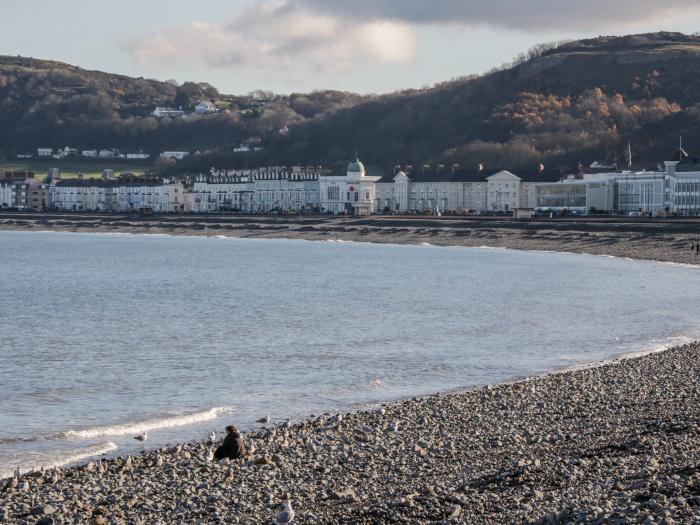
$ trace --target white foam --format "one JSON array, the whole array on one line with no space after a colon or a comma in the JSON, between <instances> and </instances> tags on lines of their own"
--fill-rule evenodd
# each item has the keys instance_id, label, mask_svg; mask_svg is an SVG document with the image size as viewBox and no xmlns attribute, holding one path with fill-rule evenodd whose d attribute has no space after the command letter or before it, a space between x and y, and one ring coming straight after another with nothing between
<instances>
[{"instance_id":1,"label":"white foam","mask_svg":"<svg viewBox=\"0 0 700 525\"><path fill-rule=\"evenodd\" d=\"M75 463L96 456L100 456L116 450L118 446L109 440L108 442L100 443L80 449L71 451L67 451L66 455L57 457L43 459L35 458L20 462L20 468L23 472L32 470L56 468ZM14 470L0 471L0 479L11 477L14 475Z\"/></svg>"},{"instance_id":2,"label":"white foam","mask_svg":"<svg viewBox=\"0 0 700 525\"><path fill-rule=\"evenodd\" d=\"M203 411L151 420L120 425L90 428L81 430L70 430L59 434L59 437L70 439L92 439L97 437L130 435L153 430L183 426L190 425L215 419L222 413L230 411L230 407L214 407Z\"/></svg>"}]
</instances>

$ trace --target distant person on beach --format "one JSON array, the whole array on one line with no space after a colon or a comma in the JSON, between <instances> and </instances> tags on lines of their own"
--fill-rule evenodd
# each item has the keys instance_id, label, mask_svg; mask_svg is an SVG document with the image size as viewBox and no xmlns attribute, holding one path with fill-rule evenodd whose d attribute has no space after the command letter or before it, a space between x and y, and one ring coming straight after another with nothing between
<instances>
[{"instance_id":1,"label":"distant person on beach","mask_svg":"<svg viewBox=\"0 0 700 525\"><path fill-rule=\"evenodd\" d=\"M234 425L230 425L225 428L227 434L222 445L217 448L214 454L214 458L218 460L225 459L223 458L236 459L245 456L246 452L246 448L242 437L238 429Z\"/></svg>"}]
</instances>

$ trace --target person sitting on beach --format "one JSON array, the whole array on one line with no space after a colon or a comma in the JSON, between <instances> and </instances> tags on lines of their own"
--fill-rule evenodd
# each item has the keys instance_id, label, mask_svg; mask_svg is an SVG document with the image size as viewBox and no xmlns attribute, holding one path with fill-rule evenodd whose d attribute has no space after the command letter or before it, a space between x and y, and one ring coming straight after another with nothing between
<instances>
[{"instance_id":1,"label":"person sitting on beach","mask_svg":"<svg viewBox=\"0 0 700 525\"><path fill-rule=\"evenodd\" d=\"M235 459L245 456L246 452L246 447L240 432L233 424L226 427L227 434L222 445L215 450L214 457L217 461L224 458Z\"/></svg>"}]
</instances>

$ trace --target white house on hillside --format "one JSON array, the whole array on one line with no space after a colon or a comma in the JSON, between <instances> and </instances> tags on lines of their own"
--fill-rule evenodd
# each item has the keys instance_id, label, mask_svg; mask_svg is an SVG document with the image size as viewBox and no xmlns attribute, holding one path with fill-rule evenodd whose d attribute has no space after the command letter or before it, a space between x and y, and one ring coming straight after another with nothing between
<instances>
[{"instance_id":1,"label":"white house on hillside","mask_svg":"<svg viewBox=\"0 0 700 525\"><path fill-rule=\"evenodd\" d=\"M216 107L212 102L208 101L202 101L195 106L195 114L203 114L214 113L218 111Z\"/></svg>"},{"instance_id":2,"label":"white house on hillside","mask_svg":"<svg viewBox=\"0 0 700 525\"><path fill-rule=\"evenodd\" d=\"M160 156L163 158L169 158L177 160L181 160L189 156L190 154L189 152L185 151L164 151L166 152L162 152Z\"/></svg>"},{"instance_id":3,"label":"white house on hillside","mask_svg":"<svg viewBox=\"0 0 700 525\"><path fill-rule=\"evenodd\" d=\"M152 113L153 116L157 118L169 117L174 118L182 116L186 113L181 110L177 110L172 108L162 107L157 106Z\"/></svg>"}]
</instances>

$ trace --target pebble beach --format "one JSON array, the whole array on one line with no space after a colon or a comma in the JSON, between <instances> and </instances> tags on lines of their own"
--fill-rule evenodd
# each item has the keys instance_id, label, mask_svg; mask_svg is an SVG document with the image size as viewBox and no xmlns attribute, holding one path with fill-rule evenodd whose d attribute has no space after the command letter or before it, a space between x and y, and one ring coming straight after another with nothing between
<instances>
[{"instance_id":1,"label":"pebble beach","mask_svg":"<svg viewBox=\"0 0 700 525\"><path fill-rule=\"evenodd\" d=\"M593 366L454 393L429 395L342 414L316 414L303 421L244 430L251 452L243 459L217 463L208 459L213 445L205 440L146 450L140 455L97 460L75 467L27 473L0 481L0 523L37 524L111 524L272 523L289 500L295 511L294 523L476 523L564 524L569 523L700 523L700 344L693 343L638 357L625 358ZM533 225L476 223L424 224L340 220L315 223L161 222L145 221L40 219L5 218L0 225L2 229L215 235L273 238L338 239L359 241L494 247L581 252L670 262L698 264L688 246L696 237L696 225Z\"/></svg>"},{"instance_id":2,"label":"pebble beach","mask_svg":"<svg viewBox=\"0 0 700 525\"><path fill-rule=\"evenodd\" d=\"M69 524L273 523L286 501L291 501L296 514L294 523L535 523L700 523L700 344L694 343L639 357L622 359L595 366L456 393L415 398L352 413L316 415L301 423L261 427L244 435L255 446L247 458L219 463L206 459L212 445L203 441L150 450L140 455L95 461L83 466L32 473L0 481L0 523Z\"/></svg>"}]
</instances>

